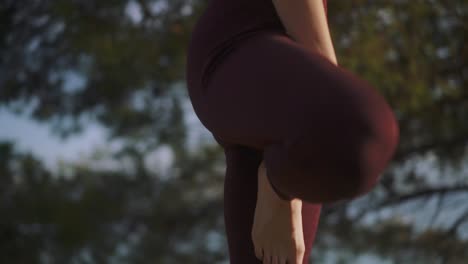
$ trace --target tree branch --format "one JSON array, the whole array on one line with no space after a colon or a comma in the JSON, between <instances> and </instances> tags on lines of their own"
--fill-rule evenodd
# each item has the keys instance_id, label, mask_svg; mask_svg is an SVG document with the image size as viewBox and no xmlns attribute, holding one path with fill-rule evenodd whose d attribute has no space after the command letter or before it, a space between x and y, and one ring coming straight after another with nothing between
<instances>
[{"instance_id":1,"label":"tree branch","mask_svg":"<svg viewBox=\"0 0 468 264\"><path fill-rule=\"evenodd\" d=\"M414 192L412 193L401 195L391 198L385 200L362 211L354 217L353 216L353 221L359 221L363 216L372 211L378 210L384 207L403 203L412 200L426 197L432 195L439 195L443 196L449 193L464 192L468 192L468 185L462 185L458 186L450 186L435 188L431 188Z\"/></svg>"},{"instance_id":2,"label":"tree branch","mask_svg":"<svg viewBox=\"0 0 468 264\"><path fill-rule=\"evenodd\" d=\"M458 218L447 232L447 236L451 236L455 235L455 233L461 224L468 220L468 209L465 213Z\"/></svg>"}]
</instances>

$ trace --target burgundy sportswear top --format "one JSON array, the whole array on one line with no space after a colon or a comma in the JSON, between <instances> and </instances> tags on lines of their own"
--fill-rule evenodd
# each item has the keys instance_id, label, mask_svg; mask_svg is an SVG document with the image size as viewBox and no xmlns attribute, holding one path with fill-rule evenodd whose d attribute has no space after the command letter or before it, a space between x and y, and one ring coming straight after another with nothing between
<instances>
[{"instance_id":1,"label":"burgundy sportswear top","mask_svg":"<svg viewBox=\"0 0 468 264\"><path fill-rule=\"evenodd\" d=\"M199 82L211 72L215 70L217 64L242 40L261 30L272 29L286 32L273 4L272 0L210 0L206 8L197 21L192 31L190 42L188 47L187 62L187 75L188 81L194 81ZM327 0L323 0L326 14L327 12Z\"/></svg>"}]
</instances>

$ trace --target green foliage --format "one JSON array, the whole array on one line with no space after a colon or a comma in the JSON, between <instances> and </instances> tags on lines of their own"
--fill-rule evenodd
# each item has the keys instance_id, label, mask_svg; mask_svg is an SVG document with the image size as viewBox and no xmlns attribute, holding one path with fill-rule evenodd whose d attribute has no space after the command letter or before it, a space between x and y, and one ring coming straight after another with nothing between
<instances>
[{"instance_id":1,"label":"green foliage","mask_svg":"<svg viewBox=\"0 0 468 264\"><path fill-rule=\"evenodd\" d=\"M360 1L356 0L343 3L330 1L330 25L335 41L340 64L352 70L374 85L385 97L398 115L402 137L398 159L403 160L414 152L433 151L442 159L456 166L463 156L465 146L468 139L468 106L468 95L466 91L467 79L466 75L468 54L466 44L468 2L463 0L450 2L442 1Z\"/></svg>"},{"instance_id":2,"label":"green foliage","mask_svg":"<svg viewBox=\"0 0 468 264\"><path fill-rule=\"evenodd\" d=\"M114 137L125 137L132 133L138 133L142 139L162 133L162 124L167 119L173 119L175 127L182 121L172 115L177 115L177 104L173 109L162 106L158 100L172 97L170 91L174 83L184 78L185 49L194 18L182 14L181 9L188 5L191 1L172 2L167 11L161 15L149 13L136 25L125 12L129 0L111 1L43 1L39 4L34 4L30 1L4 1L0 6L0 10L4 24L11 25L1 31L0 40L0 51L2 75L0 97L0 102L19 112L26 110L25 104L33 104L32 117L42 121L56 121L56 133L65 136L81 131L83 124L81 117L92 118L106 125ZM65 77L70 73L81 78L83 84L78 87L67 88ZM151 1L139 1L142 5L150 5ZM130 127L131 131L121 128Z\"/></svg>"},{"instance_id":3,"label":"green foliage","mask_svg":"<svg viewBox=\"0 0 468 264\"><path fill-rule=\"evenodd\" d=\"M181 170L171 172L168 180L162 181L158 174L140 170L136 173L125 173L120 170L95 170L85 166L68 165L67 174L63 172L53 173L45 169L39 160L29 154L17 152L12 143L5 142L0 145L2 196L0 207L0 263L42 263L46 257L54 263L73 263L77 261L89 263L176 263L198 258L199 263L208 263L221 260L226 256L224 241L217 241L221 244L215 249L208 247L209 234L223 233L222 210L220 192L213 196L206 191L210 189L222 190L223 176L220 172L205 170L206 166L213 167L219 160L219 148L207 146L193 157L187 157ZM188 243L191 247L183 248Z\"/></svg>"},{"instance_id":4,"label":"green foliage","mask_svg":"<svg viewBox=\"0 0 468 264\"><path fill-rule=\"evenodd\" d=\"M0 263L215 263L227 258L222 216L223 154L218 146L203 146L192 154L186 147L187 128L183 120L183 103L186 98L179 85L184 79L186 49L192 28L207 1L184 0L40 1L4 0L0 5L0 105L16 112L31 111L31 117L50 124L60 137L79 132L92 120L109 128L110 138L121 138L125 144L119 152L95 159L130 160L133 170L93 169L93 164L64 164L62 170L55 172L45 169L41 161L30 154L17 152L14 144L0 143ZM395 168L409 159L432 153L448 168L461 167L468 139L467 47L466 43L468 0L421 0L383 1L349 0L328 2L329 21L339 63L371 83L383 94L395 111L400 123L401 143L394 161ZM414 235L414 225L393 220L366 227L358 226L352 218L342 213L358 204L350 203L324 210L313 254L314 260L325 262L324 251L331 249L338 255L336 263L351 263L360 253L370 253L401 263L429 263L433 260L455 264L466 258L466 242L455 236L467 218L459 217L449 231L429 229L418 235ZM455 172L446 176L460 185L435 187L427 175L419 175L414 171L400 174L389 172L383 176L379 197L365 204L362 214L371 213L381 205L394 206L416 199L467 192L466 176ZM170 146L175 156L173 165L166 175L149 171L144 164L144 157L163 144ZM142 19L133 20L125 11L131 3L142 10ZM150 8L155 3L168 4L161 13ZM218 237L215 248L208 247L211 237Z\"/></svg>"}]
</instances>

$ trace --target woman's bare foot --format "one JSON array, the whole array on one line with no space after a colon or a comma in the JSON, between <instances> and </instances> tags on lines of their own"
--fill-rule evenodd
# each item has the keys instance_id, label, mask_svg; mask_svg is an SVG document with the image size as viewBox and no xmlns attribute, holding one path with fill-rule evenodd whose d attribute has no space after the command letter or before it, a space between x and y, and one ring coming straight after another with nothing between
<instances>
[{"instance_id":1,"label":"woman's bare foot","mask_svg":"<svg viewBox=\"0 0 468 264\"><path fill-rule=\"evenodd\" d=\"M299 199L292 199L291 201L283 200L275 193L266 177L266 171L263 160L258 169L258 189L257 200L252 231L251 235L255 250L256 257L263 261L264 264L302 264L305 249L302 225L302 216L301 211L303 202Z\"/></svg>"}]
</instances>

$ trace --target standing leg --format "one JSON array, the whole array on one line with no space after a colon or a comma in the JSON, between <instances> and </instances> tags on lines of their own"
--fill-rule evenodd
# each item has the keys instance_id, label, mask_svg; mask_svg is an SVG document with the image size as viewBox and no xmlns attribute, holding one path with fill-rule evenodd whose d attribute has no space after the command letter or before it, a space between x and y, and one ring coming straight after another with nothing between
<instances>
[{"instance_id":1,"label":"standing leg","mask_svg":"<svg viewBox=\"0 0 468 264\"><path fill-rule=\"evenodd\" d=\"M321 55L305 48L281 32L272 30L261 32L243 41L228 54L208 78L205 86L193 85L188 89L195 112L206 128L222 141L247 146L262 151L269 181L280 197L295 197L312 203L335 202L339 200L354 198L370 191L375 185L384 169L396 150L399 137L399 129L395 116L386 101L369 83L343 68L337 66Z\"/></svg>"},{"instance_id":2,"label":"standing leg","mask_svg":"<svg viewBox=\"0 0 468 264\"><path fill-rule=\"evenodd\" d=\"M224 188L224 212L226 233L228 241L230 264L247 264L262 263L255 255L251 234L257 197L257 189L258 179L257 175L258 167L262 159L262 152L248 147L237 145L224 147L227 167ZM307 264L312 248L319 220L321 209L321 204L314 204L303 202L302 212L302 216L304 239L306 250L304 256L304 264Z\"/></svg>"}]
</instances>

